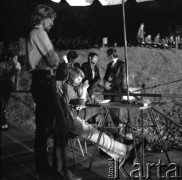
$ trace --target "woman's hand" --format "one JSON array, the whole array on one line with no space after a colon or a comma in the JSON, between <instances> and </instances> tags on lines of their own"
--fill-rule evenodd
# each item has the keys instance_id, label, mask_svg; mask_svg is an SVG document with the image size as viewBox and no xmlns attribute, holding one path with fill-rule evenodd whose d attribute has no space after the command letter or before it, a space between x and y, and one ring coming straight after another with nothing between
<instances>
[{"instance_id":1,"label":"woman's hand","mask_svg":"<svg viewBox=\"0 0 182 180\"><path fill-rule=\"evenodd\" d=\"M108 91L109 90L111 89L111 83L106 81L105 83L105 87Z\"/></svg>"},{"instance_id":2,"label":"woman's hand","mask_svg":"<svg viewBox=\"0 0 182 180\"><path fill-rule=\"evenodd\" d=\"M103 114L99 114L96 118L96 122L98 123L97 127L103 127L104 125L104 115Z\"/></svg>"},{"instance_id":3,"label":"woman's hand","mask_svg":"<svg viewBox=\"0 0 182 180\"><path fill-rule=\"evenodd\" d=\"M87 79L82 85L83 85L83 88L88 89L89 85L89 83Z\"/></svg>"}]
</instances>

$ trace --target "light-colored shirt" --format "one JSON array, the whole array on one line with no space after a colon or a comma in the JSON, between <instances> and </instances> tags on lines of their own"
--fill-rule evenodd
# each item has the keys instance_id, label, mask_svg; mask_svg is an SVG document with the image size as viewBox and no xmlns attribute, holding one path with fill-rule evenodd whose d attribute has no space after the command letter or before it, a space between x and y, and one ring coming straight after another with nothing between
<instances>
[{"instance_id":1,"label":"light-colored shirt","mask_svg":"<svg viewBox=\"0 0 182 180\"><path fill-rule=\"evenodd\" d=\"M94 79L95 75L95 65L93 64L91 64L92 75L92 79Z\"/></svg>"},{"instance_id":2,"label":"light-colored shirt","mask_svg":"<svg viewBox=\"0 0 182 180\"><path fill-rule=\"evenodd\" d=\"M112 66L110 67L113 67L117 61L118 59L119 58L116 58L112 59Z\"/></svg>"},{"instance_id":3,"label":"light-colored shirt","mask_svg":"<svg viewBox=\"0 0 182 180\"><path fill-rule=\"evenodd\" d=\"M52 70L57 68L59 62L59 58L48 36L46 31L41 27L35 27L30 33L30 35L28 43L28 57L30 68L30 70Z\"/></svg>"}]
</instances>

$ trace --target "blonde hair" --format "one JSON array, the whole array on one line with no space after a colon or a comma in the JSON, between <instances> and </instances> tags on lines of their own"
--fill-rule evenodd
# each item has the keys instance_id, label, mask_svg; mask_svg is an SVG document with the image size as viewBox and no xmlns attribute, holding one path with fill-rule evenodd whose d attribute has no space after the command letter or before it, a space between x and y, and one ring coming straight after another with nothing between
<instances>
[{"instance_id":1,"label":"blonde hair","mask_svg":"<svg viewBox=\"0 0 182 180\"><path fill-rule=\"evenodd\" d=\"M75 68L71 69L71 70L68 81L71 82L73 82L79 75L83 80L85 76L82 70L78 68Z\"/></svg>"},{"instance_id":2,"label":"blonde hair","mask_svg":"<svg viewBox=\"0 0 182 180\"><path fill-rule=\"evenodd\" d=\"M31 17L31 22L32 26L35 26L40 24L42 20L46 19L47 18L55 18L56 16L56 14L54 10L50 7L46 5L38 5L34 10Z\"/></svg>"}]
</instances>

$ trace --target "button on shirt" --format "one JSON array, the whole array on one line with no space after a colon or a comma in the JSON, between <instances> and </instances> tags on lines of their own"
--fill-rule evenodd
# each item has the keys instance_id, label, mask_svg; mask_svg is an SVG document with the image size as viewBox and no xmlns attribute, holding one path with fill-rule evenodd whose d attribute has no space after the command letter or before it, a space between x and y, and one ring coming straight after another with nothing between
<instances>
[{"instance_id":1,"label":"button on shirt","mask_svg":"<svg viewBox=\"0 0 182 180\"><path fill-rule=\"evenodd\" d=\"M57 68L59 62L59 58L48 36L46 31L41 27L36 27L31 31L28 43L28 56L30 68L30 70L52 70Z\"/></svg>"}]
</instances>

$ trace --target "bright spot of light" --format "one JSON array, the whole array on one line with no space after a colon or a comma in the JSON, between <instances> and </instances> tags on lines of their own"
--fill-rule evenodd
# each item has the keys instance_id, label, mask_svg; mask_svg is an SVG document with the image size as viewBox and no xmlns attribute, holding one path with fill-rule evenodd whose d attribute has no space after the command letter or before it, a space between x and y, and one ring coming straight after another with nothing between
<instances>
[{"instance_id":1,"label":"bright spot of light","mask_svg":"<svg viewBox=\"0 0 182 180\"><path fill-rule=\"evenodd\" d=\"M60 3L61 0L51 0L51 1L56 3Z\"/></svg>"}]
</instances>

